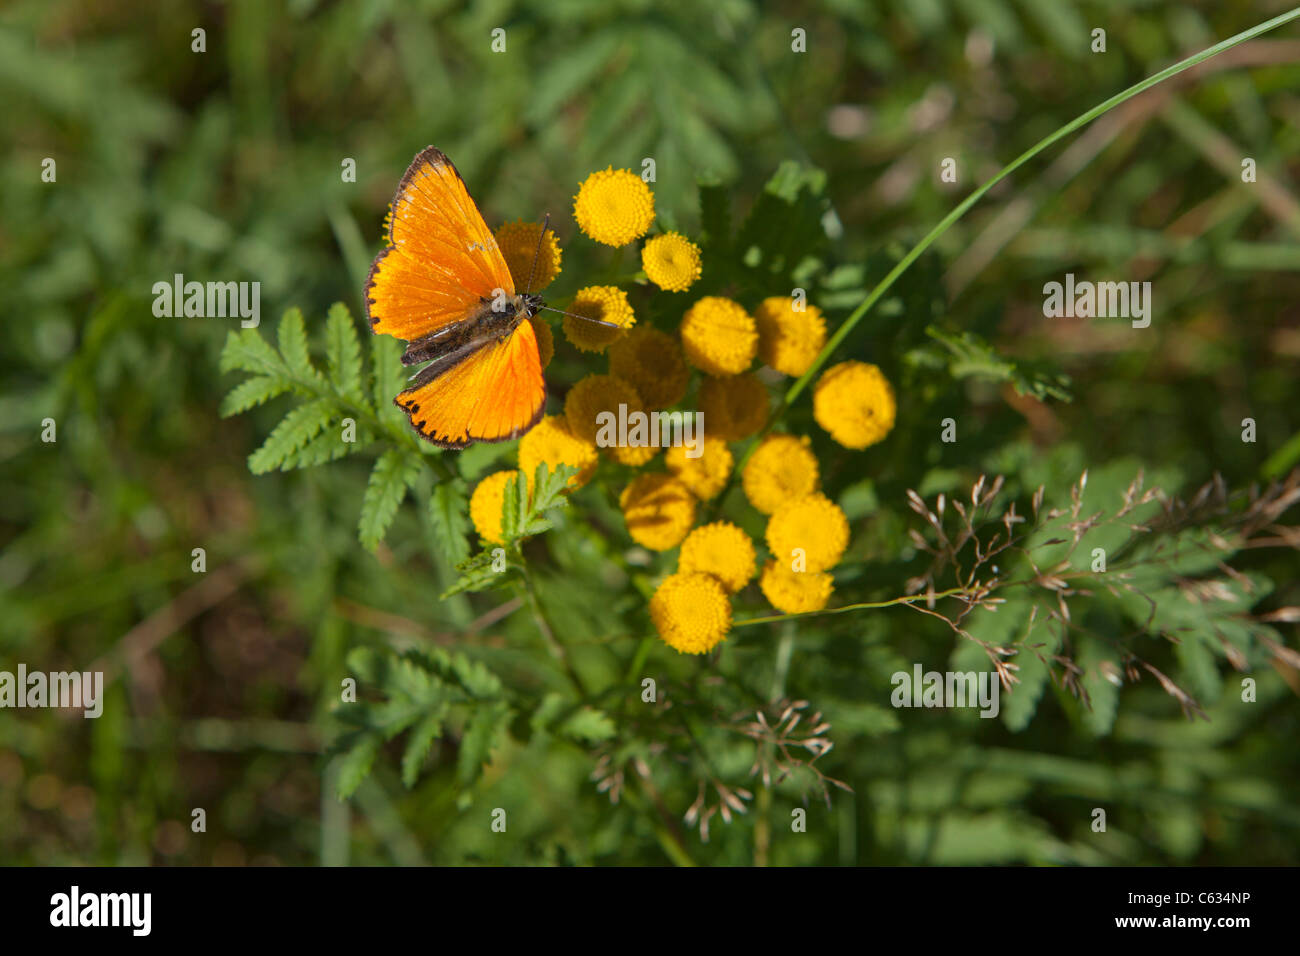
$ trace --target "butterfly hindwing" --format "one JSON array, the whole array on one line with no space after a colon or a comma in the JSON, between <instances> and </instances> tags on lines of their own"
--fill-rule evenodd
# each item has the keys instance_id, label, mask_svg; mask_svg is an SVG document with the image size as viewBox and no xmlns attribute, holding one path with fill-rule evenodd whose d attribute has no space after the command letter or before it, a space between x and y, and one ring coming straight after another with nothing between
<instances>
[{"instance_id":1,"label":"butterfly hindwing","mask_svg":"<svg viewBox=\"0 0 1300 956\"><path fill-rule=\"evenodd\" d=\"M389 243L372 264L365 291L367 316L373 331L409 341L420 339L468 319L484 301L502 293L513 295L514 287L505 259L453 163L439 150L430 146L417 155L401 180L393 204Z\"/></svg>"},{"instance_id":2,"label":"butterfly hindwing","mask_svg":"<svg viewBox=\"0 0 1300 956\"><path fill-rule=\"evenodd\" d=\"M505 339L491 339L458 361L436 361L414 378L413 384L397 396L394 402L407 413L413 427L427 440L444 447L462 448L475 441L498 442L520 437L541 419L545 404L545 389L536 337L531 322L524 320Z\"/></svg>"}]
</instances>

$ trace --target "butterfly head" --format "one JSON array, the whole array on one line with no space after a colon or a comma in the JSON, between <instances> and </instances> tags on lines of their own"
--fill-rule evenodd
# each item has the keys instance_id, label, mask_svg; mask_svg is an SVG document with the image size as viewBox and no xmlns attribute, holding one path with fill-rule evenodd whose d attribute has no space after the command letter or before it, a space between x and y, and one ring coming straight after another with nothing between
<instances>
[{"instance_id":1,"label":"butterfly head","mask_svg":"<svg viewBox=\"0 0 1300 956\"><path fill-rule=\"evenodd\" d=\"M541 295L535 294L524 294L519 297L519 310L523 312L526 316L530 318L536 315L543 307L544 301Z\"/></svg>"}]
</instances>

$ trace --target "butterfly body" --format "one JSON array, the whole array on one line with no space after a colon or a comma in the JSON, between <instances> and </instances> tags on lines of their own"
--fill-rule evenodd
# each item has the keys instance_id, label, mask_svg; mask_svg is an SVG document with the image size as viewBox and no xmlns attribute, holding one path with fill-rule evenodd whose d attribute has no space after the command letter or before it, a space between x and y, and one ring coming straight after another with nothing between
<instances>
[{"instance_id":1,"label":"butterfly body","mask_svg":"<svg viewBox=\"0 0 1300 956\"><path fill-rule=\"evenodd\" d=\"M398 186L388 244L373 261L366 287L366 311L373 332L407 340L402 364L428 363L393 401L406 412L413 428L425 439L444 448L462 448L477 441L498 442L520 437L541 419L546 399L536 338L530 320L543 305L540 296L517 292L502 253L451 161L433 146L418 154Z\"/></svg>"}]
</instances>

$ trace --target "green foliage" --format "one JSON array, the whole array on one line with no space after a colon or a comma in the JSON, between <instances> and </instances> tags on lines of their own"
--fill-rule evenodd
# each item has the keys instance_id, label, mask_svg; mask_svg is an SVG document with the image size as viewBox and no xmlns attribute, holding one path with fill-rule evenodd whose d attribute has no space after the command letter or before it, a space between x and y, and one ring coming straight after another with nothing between
<instances>
[{"instance_id":1,"label":"green foliage","mask_svg":"<svg viewBox=\"0 0 1300 956\"><path fill-rule=\"evenodd\" d=\"M346 306L336 303L328 312L324 330L327 375L313 363L303 313L294 307L281 318L277 334L278 351L254 328L229 333L220 359L222 372L241 371L254 376L237 385L221 403L223 417L243 413L282 394L292 393L298 400L248 461L253 475L311 467L386 444L373 466L361 505L357 534L362 545L373 552L384 539L408 490L415 487L425 464L432 461L402 421L384 413L398 389L388 392L400 378L400 361L384 337L373 337L368 381L354 320ZM454 486L440 486L430 504L431 514L441 513L440 539L452 554L464 549L455 543L458 530L463 543L464 521L457 525L446 515L447 504L464 493Z\"/></svg>"},{"instance_id":2,"label":"green foliage","mask_svg":"<svg viewBox=\"0 0 1300 956\"><path fill-rule=\"evenodd\" d=\"M503 496L502 531L503 547L485 549L472 557L456 562L460 577L441 595L442 599L465 592L477 592L514 583L514 576L522 567L521 544L524 539L547 531L554 525L546 513L567 503L564 495L570 479L579 470L562 464L552 472L546 462L537 465L531 496L521 473L507 480Z\"/></svg>"},{"instance_id":3,"label":"green foliage","mask_svg":"<svg viewBox=\"0 0 1300 956\"><path fill-rule=\"evenodd\" d=\"M1028 395L1040 401L1052 398L1062 401L1070 401L1068 377L1054 371L1048 363L1008 359L998 354L993 347L979 336L969 331L949 332L930 326L924 331L941 346L912 350L904 359L919 369L945 370L956 380L972 377L996 383L1009 382L1019 395Z\"/></svg>"}]
</instances>

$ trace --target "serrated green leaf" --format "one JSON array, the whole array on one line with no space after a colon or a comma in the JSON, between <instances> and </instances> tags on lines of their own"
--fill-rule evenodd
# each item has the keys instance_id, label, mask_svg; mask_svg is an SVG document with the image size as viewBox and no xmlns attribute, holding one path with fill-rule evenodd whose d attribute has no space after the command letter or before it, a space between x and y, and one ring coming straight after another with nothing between
<instances>
[{"instance_id":1,"label":"serrated green leaf","mask_svg":"<svg viewBox=\"0 0 1300 956\"><path fill-rule=\"evenodd\" d=\"M373 647L358 647L349 652L346 659L348 669L364 682L377 687L382 686L391 665L392 655Z\"/></svg>"},{"instance_id":2,"label":"serrated green leaf","mask_svg":"<svg viewBox=\"0 0 1300 956\"><path fill-rule=\"evenodd\" d=\"M280 353L286 365L292 374L301 380L310 381L318 378L318 372L311 363L306 332L302 314L298 308L291 308L285 312L280 321L277 334Z\"/></svg>"},{"instance_id":3,"label":"serrated green leaf","mask_svg":"<svg viewBox=\"0 0 1300 956\"><path fill-rule=\"evenodd\" d=\"M606 713L584 705L559 726L559 733L577 741L592 744L600 743L614 737L617 732L615 723Z\"/></svg>"},{"instance_id":4,"label":"serrated green leaf","mask_svg":"<svg viewBox=\"0 0 1300 956\"><path fill-rule=\"evenodd\" d=\"M284 470L292 468L296 453L327 426L336 410L332 403L324 400L317 400L305 404L291 410L273 431L260 448L249 457L249 469L254 474L263 474L277 468Z\"/></svg>"},{"instance_id":5,"label":"serrated green leaf","mask_svg":"<svg viewBox=\"0 0 1300 956\"><path fill-rule=\"evenodd\" d=\"M1197 635L1186 635L1175 646L1175 653L1187 682L1189 689L1202 705L1214 704L1220 694L1222 685L1213 650Z\"/></svg>"},{"instance_id":6,"label":"serrated green leaf","mask_svg":"<svg viewBox=\"0 0 1300 956\"><path fill-rule=\"evenodd\" d=\"M405 449L389 449L380 457L372 471L363 500L359 526L359 537L363 546L373 552L386 535L387 531L408 488L419 473L420 463L414 455Z\"/></svg>"},{"instance_id":7,"label":"serrated green leaf","mask_svg":"<svg viewBox=\"0 0 1300 956\"><path fill-rule=\"evenodd\" d=\"M240 383L225 396L219 408L219 414L224 418L239 414L264 403L290 390L291 386L286 380L263 376L255 376Z\"/></svg>"},{"instance_id":8,"label":"serrated green leaf","mask_svg":"<svg viewBox=\"0 0 1300 956\"><path fill-rule=\"evenodd\" d=\"M404 785L409 788L413 786L418 778L419 771L432 745L442 734L445 712L445 708L439 708L426 714L411 732L408 737L402 760L401 774Z\"/></svg>"},{"instance_id":9,"label":"serrated green leaf","mask_svg":"<svg viewBox=\"0 0 1300 956\"><path fill-rule=\"evenodd\" d=\"M360 346L355 324L350 312L343 303L335 303L329 310L326 322L326 353L330 379L341 394L365 407L370 407L362 388L362 364Z\"/></svg>"},{"instance_id":10,"label":"serrated green leaf","mask_svg":"<svg viewBox=\"0 0 1300 956\"><path fill-rule=\"evenodd\" d=\"M765 274L783 274L791 272L805 258L816 253L827 240L822 220L828 207L824 195L826 176L823 171L786 160L766 184L738 232L734 245L735 254L742 257L745 266Z\"/></svg>"},{"instance_id":11,"label":"serrated green leaf","mask_svg":"<svg viewBox=\"0 0 1300 956\"><path fill-rule=\"evenodd\" d=\"M315 466L347 456L366 444L369 440L362 431L358 430L358 441L352 442L343 440L341 423L326 428L297 452L286 460L286 468L303 468Z\"/></svg>"},{"instance_id":12,"label":"serrated green leaf","mask_svg":"<svg viewBox=\"0 0 1300 956\"><path fill-rule=\"evenodd\" d=\"M444 557L454 566L465 560L470 552L467 538L470 528L468 517L468 499L463 488L453 483L445 482L435 487L430 498L430 517L435 541Z\"/></svg>"},{"instance_id":13,"label":"serrated green leaf","mask_svg":"<svg viewBox=\"0 0 1300 956\"><path fill-rule=\"evenodd\" d=\"M279 379L289 378L289 371L275 351L257 330L249 328L229 331L221 356L219 366L222 373L239 370Z\"/></svg>"},{"instance_id":14,"label":"serrated green leaf","mask_svg":"<svg viewBox=\"0 0 1300 956\"><path fill-rule=\"evenodd\" d=\"M503 586L512 576L517 569L508 562L504 571L497 571L492 567L494 560L492 552L497 548L480 552L458 566L460 578L440 595L440 601L453 595L465 592L477 592Z\"/></svg>"},{"instance_id":15,"label":"serrated green leaf","mask_svg":"<svg viewBox=\"0 0 1300 956\"><path fill-rule=\"evenodd\" d=\"M479 776L482 767L489 759L500 738L501 732L509 716L509 707L503 702L496 701L482 704L474 709L460 742L457 764L457 781L462 787L471 784Z\"/></svg>"},{"instance_id":16,"label":"serrated green leaf","mask_svg":"<svg viewBox=\"0 0 1300 956\"><path fill-rule=\"evenodd\" d=\"M473 696L480 699L495 699L501 696L503 688L501 680L481 662L471 660L463 654L457 653L450 658L451 673L460 684Z\"/></svg>"},{"instance_id":17,"label":"serrated green leaf","mask_svg":"<svg viewBox=\"0 0 1300 956\"><path fill-rule=\"evenodd\" d=\"M378 737L368 735L364 737L345 754L338 758L337 794L342 799L347 799L352 795L369 774L379 749L380 741Z\"/></svg>"},{"instance_id":18,"label":"serrated green leaf","mask_svg":"<svg viewBox=\"0 0 1300 956\"><path fill-rule=\"evenodd\" d=\"M929 348L916 349L906 354L907 361L917 367L941 368L946 364L950 375L957 380L969 377L997 382L1010 382L1020 395L1029 395L1043 402L1050 397L1066 402L1071 401L1068 377L1043 362L1033 362L1023 359L1012 360L1000 355L993 346L979 336L969 331L951 332L929 325L925 333L942 346L942 352Z\"/></svg>"},{"instance_id":19,"label":"serrated green leaf","mask_svg":"<svg viewBox=\"0 0 1300 956\"><path fill-rule=\"evenodd\" d=\"M1109 672L1116 675L1124 674L1113 651L1091 638L1082 638L1076 658L1078 664L1084 673L1081 683L1088 696L1091 707L1083 714L1083 722L1090 731L1098 736L1106 736L1112 731L1118 708L1119 687L1106 677L1102 667L1103 662L1109 662Z\"/></svg>"},{"instance_id":20,"label":"serrated green leaf","mask_svg":"<svg viewBox=\"0 0 1300 956\"><path fill-rule=\"evenodd\" d=\"M394 403L394 398L407 384L405 370L400 361L402 348L396 339L387 335L371 335L371 348L372 389L374 406L380 419L404 424L406 415Z\"/></svg>"},{"instance_id":21,"label":"serrated green leaf","mask_svg":"<svg viewBox=\"0 0 1300 956\"><path fill-rule=\"evenodd\" d=\"M502 509L502 538L507 541L515 541L519 536L520 518L526 514L526 508L520 509L520 486L525 489L522 494L526 495L526 481L521 473L517 472L508 478L503 492Z\"/></svg>"}]
</instances>

